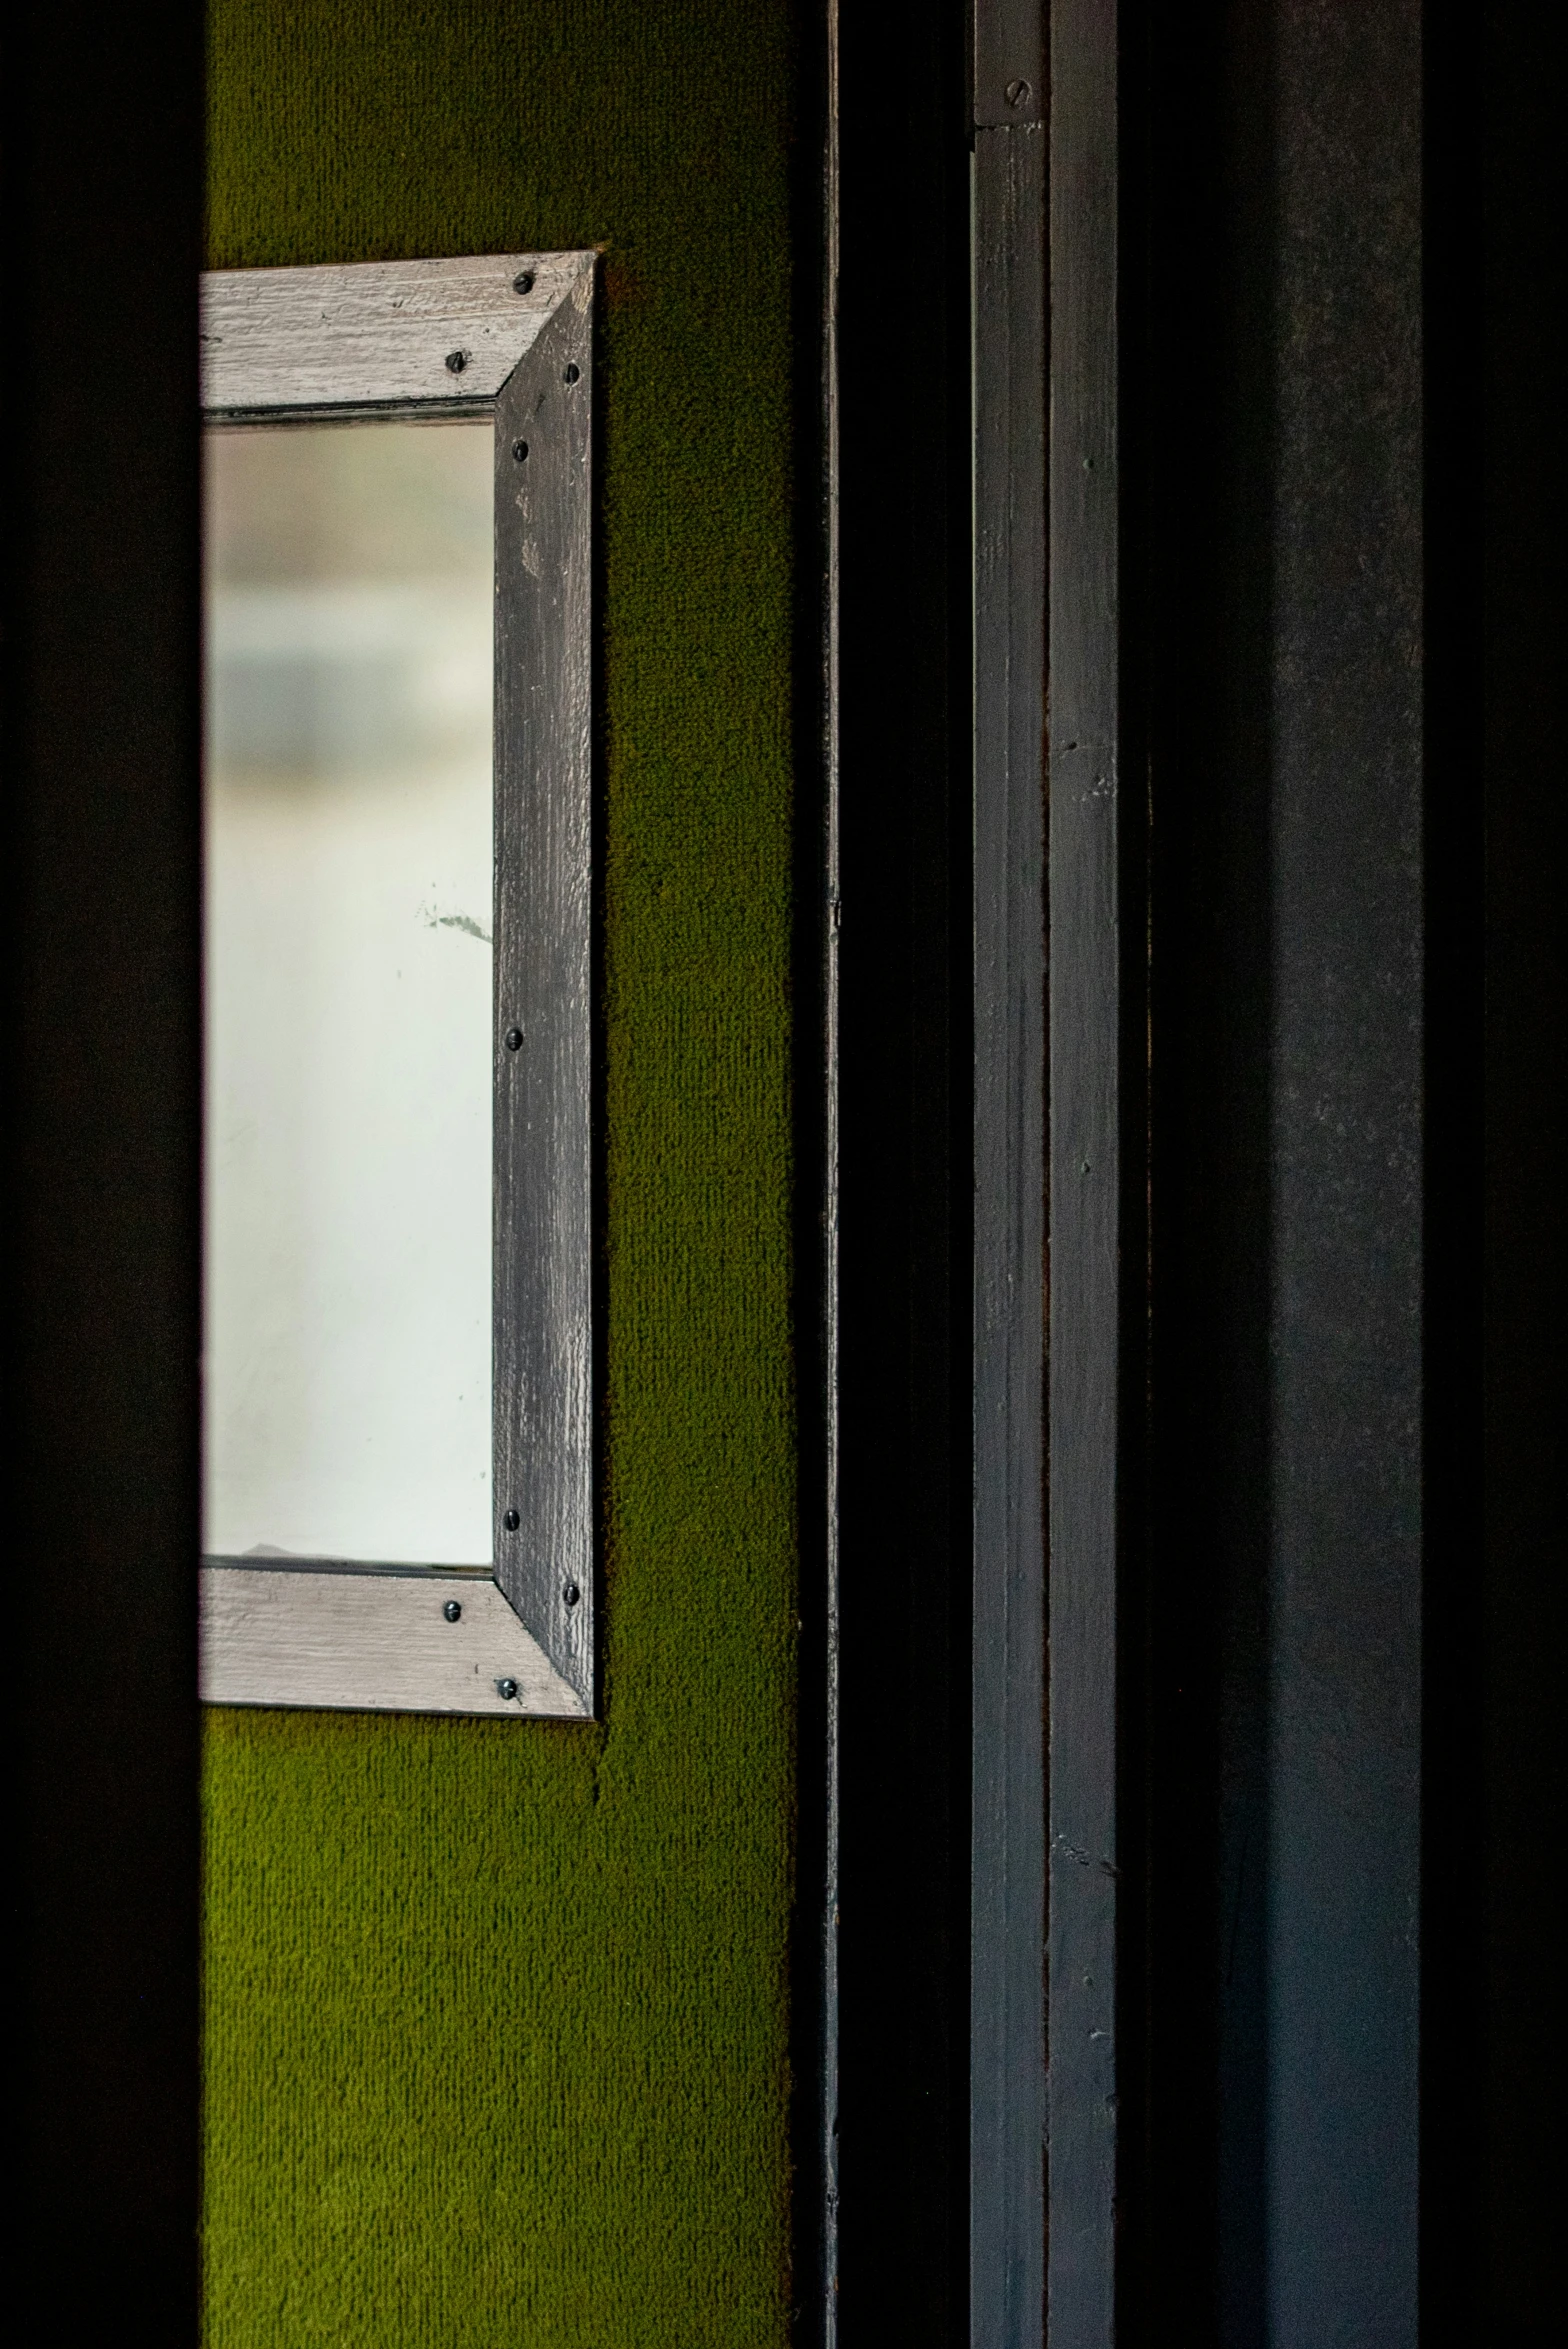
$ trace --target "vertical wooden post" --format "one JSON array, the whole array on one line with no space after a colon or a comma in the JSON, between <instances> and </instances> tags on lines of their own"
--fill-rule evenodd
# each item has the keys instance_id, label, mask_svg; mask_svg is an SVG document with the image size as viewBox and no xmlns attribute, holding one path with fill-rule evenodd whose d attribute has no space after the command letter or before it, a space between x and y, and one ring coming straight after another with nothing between
<instances>
[{"instance_id":1,"label":"vertical wooden post","mask_svg":"<svg viewBox=\"0 0 1568 2349\"><path fill-rule=\"evenodd\" d=\"M970 2041L970 2304L972 2349L1039 2349L1044 2319L1045 2180L1044 1405L1045 1337L1045 137L1041 30L1035 6L981 5L976 12L973 181L974 527L974 1528Z\"/></svg>"}]
</instances>

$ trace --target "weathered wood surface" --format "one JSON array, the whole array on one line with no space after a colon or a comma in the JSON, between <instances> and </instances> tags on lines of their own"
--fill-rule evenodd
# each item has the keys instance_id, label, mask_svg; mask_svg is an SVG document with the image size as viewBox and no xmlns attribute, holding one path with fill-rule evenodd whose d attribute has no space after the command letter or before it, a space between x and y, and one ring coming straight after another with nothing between
<instances>
[{"instance_id":1,"label":"weathered wood surface","mask_svg":"<svg viewBox=\"0 0 1568 2349\"><path fill-rule=\"evenodd\" d=\"M307 414L347 409L399 409L427 404L448 412L460 404L481 407L491 402L576 283L592 281L593 253L574 252L207 273L202 282L202 405L208 416L275 417L279 410Z\"/></svg>"},{"instance_id":2,"label":"weathered wood surface","mask_svg":"<svg viewBox=\"0 0 1568 2349\"><path fill-rule=\"evenodd\" d=\"M201 1572L202 1698L226 1704L582 1718L587 1708L553 1668L495 1583L482 1576L205 1564ZM457 1622L448 1622L442 1609L451 1601L462 1609ZM515 1683L515 1695L501 1693L507 1682Z\"/></svg>"},{"instance_id":3,"label":"weathered wood surface","mask_svg":"<svg viewBox=\"0 0 1568 2349\"><path fill-rule=\"evenodd\" d=\"M496 416L496 845L494 1497L496 1577L555 1665L592 1710L594 1674L591 800L591 542L592 278L584 274L506 387Z\"/></svg>"}]
</instances>

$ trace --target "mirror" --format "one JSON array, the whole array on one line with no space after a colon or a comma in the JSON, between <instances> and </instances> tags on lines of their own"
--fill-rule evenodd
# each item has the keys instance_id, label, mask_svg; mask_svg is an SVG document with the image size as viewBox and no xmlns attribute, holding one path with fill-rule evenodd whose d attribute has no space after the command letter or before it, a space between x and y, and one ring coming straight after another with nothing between
<instances>
[{"instance_id":1,"label":"mirror","mask_svg":"<svg viewBox=\"0 0 1568 2349\"><path fill-rule=\"evenodd\" d=\"M208 429L205 440L207 710L204 1551L210 1555L489 1567L492 1561L493 431L489 419Z\"/></svg>"},{"instance_id":2,"label":"mirror","mask_svg":"<svg viewBox=\"0 0 1568 2349\"><path fill-rule=\"evenodd\" d=\"M201 1689L206 1702L582 1720L596 1708L593 840L593 422L595 253L507 254L207 272L200 290L206 517L205 1349Z\"/></svg>"}]
</instances>

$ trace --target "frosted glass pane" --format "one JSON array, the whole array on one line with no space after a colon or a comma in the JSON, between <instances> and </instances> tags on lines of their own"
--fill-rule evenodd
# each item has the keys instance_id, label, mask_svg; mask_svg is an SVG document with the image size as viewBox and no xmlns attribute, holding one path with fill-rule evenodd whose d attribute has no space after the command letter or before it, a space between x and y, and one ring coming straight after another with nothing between
<instances>
[{"instance_id":1,"label":"frosted glass pane","mask_svg":"<svg viewBox=\"0 0 1568 2349\"><path fill-rule=\"evenodd\" d=\"M205 1550L458 1565L491 1563L492 431L485 423L277 428L206 435L207 572Z\"/></svg>"}]
</instances>

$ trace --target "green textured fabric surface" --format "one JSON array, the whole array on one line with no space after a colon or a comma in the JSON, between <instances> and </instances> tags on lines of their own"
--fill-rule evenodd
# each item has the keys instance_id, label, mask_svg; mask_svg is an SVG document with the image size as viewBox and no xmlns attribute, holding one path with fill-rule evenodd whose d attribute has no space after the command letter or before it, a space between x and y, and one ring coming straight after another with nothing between
<instances>
[{"instance_id":1,"label":"green textured fabric surface","mask_svg":"<svg viewBox=\"0 0 1568 2349\"><path fill-rule=\"evenodd\" d=\"M208 1715L207 2336L212 2349L499 2349L750 2349L787 2333L787 1949L792 1829L795 1588L788 1093L790 482L788 157L794 32L783 0L216 0L210 52L210 261L218 267L605 244L604 447L608 1365L606 1714L596 1727L230 1711Z\"/></svg>"}]
</instances>

